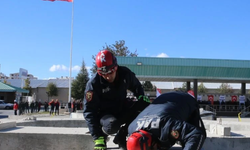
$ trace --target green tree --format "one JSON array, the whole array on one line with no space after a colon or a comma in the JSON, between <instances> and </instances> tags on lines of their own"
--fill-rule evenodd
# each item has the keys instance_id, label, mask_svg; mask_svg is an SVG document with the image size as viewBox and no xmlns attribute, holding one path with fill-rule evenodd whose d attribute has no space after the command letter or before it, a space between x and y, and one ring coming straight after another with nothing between
<instances>
[{"instance_id":1,"label":"green tree","mask_svg":"<svg viewBox=\"0 0 250 150\"><path fill-rule=\"evenodd\" d=\"M85 62L83 60L81 69L80 71L76 77L75 81L74 79L72 83L71 96L75 99L83 99L84 95L85 88L87 83L89 80L89 75L87 70L85 66Z\"/></svg>"},{"instance_id":2,"label":"green tree","mask_svg":"<svg viewBox=\"0 0 250 150\"><path fill-rule=\"evenodd\" d=\"M199 87L198 85L198 93L206 93L207 92L207 88L205 87L203 83L200 83Z\"/></svg>"},{"instance_id":3,"label":"green tree","mask_svg":"<svg viewBox=\"0 0 250 150\"><path fill-rule=\"evenodd\" d=\"M174 88L174 90L183 92L187 92L187 84L188 83L184 82L182 83L182 87L176 88ZM190 90L193 90L193 85L191 83L190 88Z\"/></svg>"},{"instance_id":4,"label":"green tree","mask_svg":"<svg viewBox=\"0 0 250 150\"><path fill-rule=\"evenodd\" d=\"M115 44L109 45L106 44L102 49L106 49L110 51L116 56L124 56L137 57L138 53L137 55L137 50L134 50L136 51L132 53L132 51L131 53L126 45L125 47L125 41L123 40L119 40L121 41L115 41ZM96 55L92 55L92 59L94 60L93 63L93 67L90 69L91 71L92 76L95 72L96 74L96 71L97 67L95 61Z\"/></svg>"},{"instance_id":5,"label":"green tree","mask_svg":"<svg viewBox=\"0 0 250 150\"><path fill-rule=\"evenodd\" d=\"M32 90L31 86L30 85L30 81L28 77L26 80L25 78L25 86L22 88L29 91L30 92L26 95L31 96ZM23 94L24 96L24 93Z\"/></svg>"},{"instance_id":6,"label":"green tree","mask_svg":"<svg viewBox=\"0 0 250 150\"><path fill-rule=\"evenodd\" d=\"M142 83L142 85L145 91L153 91L155 88L150 81L146 81Z\"/></svg>"},{"instance_id":7,"label":"green tree","mask_svg":"<svg viewBox=\"0 0 250 150\"><path fill-rule=\"evenodd\" d=\"M58 94L58 89L55 83L50 82L50 84L49 82L46 88L46 93L48 96L48 101L50 97L57 96Z\"/></svg>"},{"instance_id":8,"label":"green tree","mask_svg":"<svg viewBox=\"0 0 250 150\"><path fill-rule=\"evenodd\" d=\"M186 92L187 90L187 86L186 82L183 82L182 85L182 87L176 88L174 89L177 91Z\"/></svg>"},{"instance_id":9,"label":"green tree","mask_svg":"<svg viewBox=\"0 0 250 150\"><path fill-rule=\"evenodd\" d=\"M224 94L228 94L233 93L233 90L231 86L229 85L231 84L226 83L222 83L219 88L219 93Z\"/></svg>"}]
</instances>

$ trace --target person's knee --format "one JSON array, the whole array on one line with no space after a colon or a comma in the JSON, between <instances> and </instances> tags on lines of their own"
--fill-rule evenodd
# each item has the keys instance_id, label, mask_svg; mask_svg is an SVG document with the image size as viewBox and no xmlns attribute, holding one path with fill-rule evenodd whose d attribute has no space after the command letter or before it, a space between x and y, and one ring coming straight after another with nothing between
<instances>
[{"instance_id":1,"label":"person's knee","mask_svg":"<svg viewBox=\"0 0 250 150\"><path fill-rule=\"evenodd\" d=\"M109 135L117 133L117 132L119 129L121 125L119 121L114 117L110 115L106 115L108 116L105 116L101 119L102 129L105 134Z\"/></svg>"}]
</instances>

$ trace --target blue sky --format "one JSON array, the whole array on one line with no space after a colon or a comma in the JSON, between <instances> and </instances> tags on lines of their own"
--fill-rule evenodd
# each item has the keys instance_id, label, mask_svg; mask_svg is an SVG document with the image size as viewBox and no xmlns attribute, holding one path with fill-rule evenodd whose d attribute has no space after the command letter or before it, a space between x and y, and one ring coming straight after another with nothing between
<instances>
[{"instance_id":1,"label":"blue sky","mask_svg":"<svg viewBox=\"0 0 250 150\"><path fill-rule=\"evenodd\" d=\"M72 77L76 77L83 60L87 67L92 67L93 60L91 55L96 55L101 48L106 44L110 45L120 40L125 40L127 46L131 52L137 51L138 55L144 57L160 57L193 58L230 59L245 60L249 60L250 56L250 0L244 0L176 0L91 0L74 0L74 7L73 49L72 54ZM6 0L1 2L0 9L0 56L1 72L8 76L11 73L19 72L19 68L27 69L29 74L32 74L40 79L45 79L65 76L69 76L70 56L71 18L72 3L58 1L53 2L38 0Z\"/></svg>"}]
</instances>

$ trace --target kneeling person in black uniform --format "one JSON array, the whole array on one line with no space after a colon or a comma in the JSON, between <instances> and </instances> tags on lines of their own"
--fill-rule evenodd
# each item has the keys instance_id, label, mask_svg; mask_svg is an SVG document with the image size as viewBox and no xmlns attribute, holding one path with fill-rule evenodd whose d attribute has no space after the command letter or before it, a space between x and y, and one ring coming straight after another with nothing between
<instances>
[{"instance_id":1,"label":"kneeling person in black uniform","mask_svg":"<svg viewBox=\"0 0 250 150\"><path fill-rule=\"evenodd\" d=\"M96 58L97 72L88 82L86 86L84 101L84 111L83 113L91 134L94 140L94 150L106 150L106 139L108 135L117 134L113 142L119 145L120 148L126 149L126 145L127 127L134 119L145 107L149 105L149 100L144 95L144 91L141 84L133 72L126 67L118 65L116 58L110 51L106 50L102 50L97 54ZM131 90L138 99L139 100L135 102L127 100L127 90Z\"/></svg>"},{"instance_id":2,"label":"kneeling person in black uniform","mask_svg":"<svg viewBox=\"0 0 250 150\"><path fill-rule=\"evenodd\" d=\"M200 150L206 138L206 133L205 128L200 116L199 110L199 106L196 99L190 95L186 93L182 92L168 92L170 93L165 93L156 98L151 104L140 113L137 117L129 126L128 131L129 135L127 142L127 150L168 150L178 141L180 142L184 150Z\"/></svg>"}]
</instances>

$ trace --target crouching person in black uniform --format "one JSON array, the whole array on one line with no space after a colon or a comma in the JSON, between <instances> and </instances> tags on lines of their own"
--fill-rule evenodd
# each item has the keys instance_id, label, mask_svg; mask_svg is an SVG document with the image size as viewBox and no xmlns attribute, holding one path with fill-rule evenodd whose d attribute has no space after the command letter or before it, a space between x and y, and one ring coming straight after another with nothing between
<instances>
[{"instance_id":1,"label":"crouching person in black uniform","mask_svg":"<svg viewBox=\"0 0 250 150\"><path fill-rule=\"evenodd\" d=\"M126 149L126 137L128 133L127 130L128 126L136 117L143 109L149 105L149 99L144 96L144 91L141 84L133 72L126 67L120 66L117 63L116 57L108 50L102 50L97 54L96 58L97 72L88 82L86 86L84 101L84 109L83 113L91 134L94 140L94 150L106 150L106 140L107 136L112 134L116 134L113 142L121 147L119 148ZM130 90L137 97L138 101L134 102L127 99L127 90Z\"/></svg>"},{"instance_id":2,"label":"crouching person in black uniform","mask_svg":"<svg viewBox=\"0 0 250 150\"><path fill-rule=\"evenodd\" d=\"M190 95L186 93L180 92L170 92L161 95L154 100L151 104L140 113L137 117L129 126L128 131L129 135L127 142L127 150L168 150L178 141L180 142L184 150L200 150L206 138L206 133L204 125L201 119L199 111L199 107L196 99Z\"/></svg>"}]
</instances>

